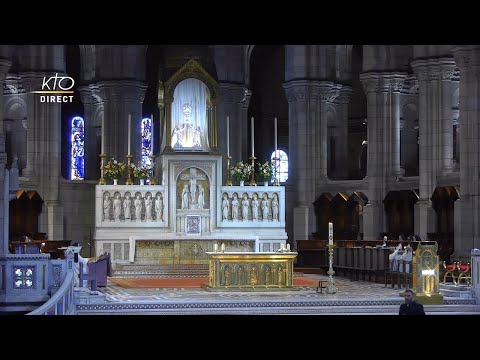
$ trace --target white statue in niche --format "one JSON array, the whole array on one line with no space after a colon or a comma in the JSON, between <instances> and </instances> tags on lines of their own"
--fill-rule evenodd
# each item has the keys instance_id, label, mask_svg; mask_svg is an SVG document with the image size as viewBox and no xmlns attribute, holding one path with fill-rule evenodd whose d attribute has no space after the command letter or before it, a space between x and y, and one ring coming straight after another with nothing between
<instances>
[{"instance_id":1,"label":"white statue in niche","mask_svg":"<svg viewBox=\"0 0 480 360\"><path fill-rule=\"evenodd\" d=\"M152 220L152 209L153 201L152 196L149 192L146 196L145 202L146 214L146 220Z\"/></svg>"},{"instance_id":2,"label":"white statue in niche","mask_svg":"<svg viewBox=\"0 0 480 360\"><path fill-rule=\"evenodd\" d=\"M105 193L104 196L103 208L104 212L104 220L110 220L110 215L111 199L108 193Z\"/></svg>"},{"instance_id":3,"label":"white statue in niche","mask_svg":"<svg viewBox=\"0 0 480 360\"><path fill-rule=\"evenodd\" d=\"M124 214L124 218L126 219L130 219L131 217L131 208L132 200L130 196L130 193L126 192L125 197L123 204Z\"/></svg>"},{"instance_id":4,"label":"white statue in niche","mask_svg":"<svg viewBox=\"0 0 480 360\"><path fill-rule=\"evenodd\" d=\"M181 208L184 209L188 209L189 207L189 191L188 186L186 183L182 192L182 203Z\"/></svg>"},{"instance_id":5,"label":"white statue in niche","mask_svg":"<svg viewBox=\"0 0 480 360\"><path fill-rule=\"evenodd\" d=\"M232 205L232 220L238 220L238 211L239 203L237 195L238 194L234 194L233 196Z\"/></svg>"},{"instance_id":6,"label":"white statue in niche","mask_svg":"<svg viewBox=\"0 0 480 360\"><path fill-rule=\"evenodd\" d=\"M272 220L278 220L278 216L279 206L277 194L274 193L272 197L271 205L272 207Z\"/></svg>"},{"instance_id":7,"label":"white statue in niche","mask_svg":"<svg viewBox=\"0 0 480 360\"><path fill-rule=\"evenodd\" d=\"M204 197L204 190L202 186L200 185L198 185L198 199L197 203L198 209L203 209L204 207L205 200Z\"/></svg>"},{"instance_id":8,"label":"white statue in niche","mask_svg":"<svg viewBox=\"0 0 480 360\"><path fill-rule=\"evenodd\" d=\"M115 196L113 203L114 213L114 220L116 221L120 220L122 205L119 193L116 193Z\"/></svg>"},{"instance_id":9,"label":"white statue in niche","mask_svg":"<svg viewBox=\"0 0 480 360\"><path fill-rule=\"evenodd\" d=\"M141 195L139 194L137 194L134 202L135 210L135 219L139 221L141 220L142 204Z\"/></svg>"},{"instance_id":10,"label":"white statue in niche","mask_svg":"<svg viewBox=\"0 0 480 360\"><path fill-rule=\"evenodd\" d=\"M161 194L157 194L157 196L155 200L155 207L156 217L157 221L162 221L163 219L163 200L161 196Z\"/></svg>"},{"instance_id":11,"label":"white statue in niche","mask_svg":"<svg viewBox=\"0 0 480 360\"><path fill-rule=\"evenodd\" d=\"M247 195L246 194L243 196L242 205L242 217L244 221L248 220L248 215L249 203Z\"/></svg>"},{"instance_id":12,"label":"white statue in niche","mask_svg":"<svg viewBox=\"0 0 480 360\"><path fill-rule=\"evenodd\" d=\"M171 141L172 147L176 150L209 150L207 135L208 133L207 104L207 100L209 96L209 91L206 85L202 81L193 78L189 78L182 81L176 86L173 96L174 100L171 109L172 128Z\"/></svg>"},{"instance_id":13,"label":"white statue in niche","mask_svg":"<svg viewBox=\"0 0 480 360\"><path fill-rule=\"evenodd\" d=\"M252 220L258 220L258 210L259 204L257 196L257 194L253 194L253 198L251 203L252 207Z\"/></svg>"},{"instance_id":14,"label":"white statue in niche","mask_svg":"<svg viewBox=\"0 0 480 360\"><path fill-rule=\"evenodd\" d=\"M268 195L264 194L262 199L261 204L262 213L263 221L267 221L268 219L269 210L267 196Z\"/></svg>"},{"instance_id":15,"label":"white statue in niche","mask_svg":"<svg viewBox=\"0 0 480 360\"><path fill-rule=\"evenodd\" d=\"M223 220L228 220L229 204L229 202L226 194L223 195L222 206L222 216Z\"/></svg>"}]
</instances>

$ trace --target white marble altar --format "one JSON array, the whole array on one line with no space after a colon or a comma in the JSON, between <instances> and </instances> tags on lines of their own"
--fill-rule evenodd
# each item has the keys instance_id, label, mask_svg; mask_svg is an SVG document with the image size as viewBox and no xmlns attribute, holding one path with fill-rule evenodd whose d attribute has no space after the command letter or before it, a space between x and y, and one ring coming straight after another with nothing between
<instances>
[{"instance_id":1,"label":"white marble altar","mask_svg":"<svg viewBox=\"0 0 480 360\"><path fill-rule=\"evenodd\" d=\"M176 153L162 156L163 177L161 185L96 185L96 228L95 233L96 255L106 252L112 253L112 263L137 263L138 241L149 241L148 246L142 248L143 263L155 263L155 256L159 256L158 263L169 263L206 261L206 257L194 255L197 251L189 250L192 258L187 258L179 242L184 241L202 253L212 249L215 242L229 240L233 245L235 241L246 246L244 251L275 251L288 240L285 228L285 188L281 186L222 186L222 159L220 155ZM161 242L157 248L154 241Z\"/></svg>"}]
</instances>

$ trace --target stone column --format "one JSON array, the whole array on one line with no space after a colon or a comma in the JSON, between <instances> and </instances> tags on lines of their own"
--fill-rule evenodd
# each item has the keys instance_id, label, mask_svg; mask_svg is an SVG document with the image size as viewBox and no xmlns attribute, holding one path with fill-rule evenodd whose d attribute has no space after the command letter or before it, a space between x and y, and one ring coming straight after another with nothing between
<instances>
[{"instance_id":1,"label":"stone column","mask_svg":"<svg viewBox=\"0 0 480 360\"><path fill-rule=\"evenodd\" d=\"M49 77L55 74L35 72L20 73L24 88L28 91L27 100L27 166L23 175L28 178L32 184L36 184L36 189L44 201L48 212L48 237L51 241L64 239L63 232L63 208L59 200L59 191L61 172L61 103L40 103L40 95L31 92L41 89L44 77ZM66 76L66 74L57 73L61 76Z\"/></svg>"},{"instance_id":2,"label":"stone column","mask_svg":"<svg viewBox=\"0 0 480 360\"><path fill-rule=\"evenodd\" d=\"M450 80L453 74L452 60L448 58L415 60L411 64L417 78L419 86L419 199L415 206L415 233L423 237L427 237L427 232L435 232L435 213L431 206L431 197L437 185L437 177L441 174L442 170L451 171L452 159L452 96Z\"/></svg>"},{"instance_id":3,"label":"stone column","mask_svg":"<svg viewBox=\"0 0 480 360\"><path fill-rule=\"evenodd\" d=\"M97 83L104 103L105 147L105 151L107 156L106 160L114 157L120 161L126 162L126 158L128 150L128 116L131 115L131 154L135 163L141 160L141 130L142 106L147 87L143 82L134 80L109 80Z\"/></svg>"},{"instance_id":4,"label":"stone column","mask_svg":"<svg viewBox=\"0 0 480 360\"><path fill-rule=\"evenodd\" d=\"M390 110L390 94L392 83L395 84L395 75L388 73L362 73L360 76L367 98L367 120L368 124L367 133L368 148L367 153L368 204L364 208L363 212L364 228L364 240L379 239L380 233L386 231L385 216L383 201L386 195L387 176L391 174L392 154L392 136Z\"/></svg>"},{"instance_id":5,"label":"stone column","mask_svg":"<svg viewBox=\"0 0 480 360\"><path fill-rule=\"evenodd\" d=\"M391 177L397 177L402 175L400 163L400 133L401 129L400 122L400 109L401 103L400 99L401 93L406 76L404 73L395 73L391 75L391 82L390 93L391 99L390 110L391 132L392 139L391 146Z\"/></svg>"},{"instance_id":6,"label":"stone column","mask_svg":"<svg viewBox=\"0 0 480 360\"><path fill-rule=\"evenodd\" d=\"M455 257L460 258L468 258L471 250L480 248L480 161L480 46L455 46L454 51L455 60L460 70L460 114L461 118L460 137L460 198L455 203L455 213L459 211L459 222L455 222Z\"/></svg>"},{"instance_id":7,"label":"stone column","mask_svg":"<svg viewBox=\"0 0 480 360\"><path fill-rule=\"evenodd\" d=\"M339 103L338 121L339 119L338 130L338 135L336 139L335 148L336 155L335 159L336 163L336 173L338 179L348 179L348 108L353 92L352 87L343 85L340 91L339 97L335 100Z\"/></svg>"},{"instance_id":8,"label":"stone column","mask_svg":"<svg viewBox=\"0 0 480 360\"><path fill-rule=\"evenodd\" d=\"M227 140L226 117L229 116L229 137L231 162L229 166L232 166L241 160L248 160L247 152L249 135L248 130L248 121L247 117L248 105L244 106L244 103L250 99L245 97L248 92L243 85L226 83L220 83L218 93L217 117L218 119L218 145L222 154L227 155ZM226 159L224 162L224 181L226 178Z\"/></svg>"},{"instance_id":9,"label":"stone column","mask_svg":"<svg viewBox=\"0 0 480 360\"><path fill-rule=\"evenodd\" d=\"M440 127L441 134L439 140L441 148L440 155L441 162L440 167L445 173L453 172L453 100L453 84L455 73L455 61L450 58L442 58L438 60L440 67L441 75L440 90L441 94Z\"/></svg>"},{"instance_id":10,"label":"stone column","mask_svg":"<svg viewBox=\"0 0 480 360\"><path fill-rule=\"evenodd\" d=\"M11 66L11 61L4 59L0 59L0 83L1 87L0 96L0 168L0 255L8 253L8 237L4 232L4 224L9 215L6 216L8 201L4 197L4 187L8 184L4 184L5 180L5 174L9 175L7 170L6 172L5 166L7 162L7 155L5 151L5 137L3 115L4 114L3 93L4 80Z\"/></svg>"},{"instance_id":11,"label":"stone column","mask_svg":"<svg viewBox=\"0 0 480 360\"><path fill-rule=\"evenodd\" d=\"M325 181L327 177L327 121L324 110L327 100L333 100L338 96L339 88L334 89L333 82L308 80L292 80L284 84L289 107L289 176L288 183L295 184L289 206L293 207L293 234L295 240L308 239L311 233L316 230L316 224L313 203L316 197L315 190L317 181Z\"/></svg>"},{"instance_id":12,"label":"stone column","mask_svg":"<svg viewBox=\"0 0 480 360\"><path fill-rule=\"evenodd\" d=\"M245 96L250 93L243 85L226 83L220 83L218 93L218 103L217 110L218 120L219 148L223 154L227 155L226 126L226 117L229 116L230 122L230 153L232 164L234 164L241 160L247 160L248 140L249 138L247 113L248 107L250 96ZM246 107L244 102L247 102Z\"/></svg>"},{"instance_id":13,"label":"stone column","mask_svg":"<svg viewBox=\"0 0 480 360\"><path fill-rule=\"evenodd\" d=\"M84 106L85 141L85 180L98 180L100 176L100 165L98 147L97 137L96 124L97 126L95 115L96 114L94 102L94 97L91 88L86 86L77 88Z\"/></svg>"}]
</instances>

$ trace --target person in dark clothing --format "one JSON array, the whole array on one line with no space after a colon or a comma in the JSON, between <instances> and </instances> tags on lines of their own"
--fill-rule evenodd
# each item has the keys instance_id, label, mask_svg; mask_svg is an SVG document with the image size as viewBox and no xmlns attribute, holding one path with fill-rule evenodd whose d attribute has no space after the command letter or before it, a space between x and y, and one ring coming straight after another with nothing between
<instances>
[{"instance_id":1,"label":"person in dark clothing","mask_svg":"<svg viewBox=\"0 0 480 360\"><path fill-rule=\"evenodd\" d=\"M401 305L399 311L399 315L426 315L424 309L423 305L418 303L414 300L415 295L412 289L406 289L404 293L405 303Z\"/></svg>"}]
</instances>

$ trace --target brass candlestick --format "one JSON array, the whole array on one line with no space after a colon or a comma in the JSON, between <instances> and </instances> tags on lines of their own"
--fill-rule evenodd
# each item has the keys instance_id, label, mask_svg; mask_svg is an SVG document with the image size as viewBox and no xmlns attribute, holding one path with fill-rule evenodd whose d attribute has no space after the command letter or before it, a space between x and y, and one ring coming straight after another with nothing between
<instances>
[{"instance_id":1,"label":"brass candlestick","mask_svg":"<svg viewBox=\"0 0 480 360\"><path fill-rule=\"evenodd\" d=\"M227 161L227 175L226 186L232 186L233 184L230 178L230 165L231 157L229 156L226 157Z\"/></svg>"},{"instance_id":2,"label":"brass candlestick","mask_svg":"<svg viewBox=\"0 0 480 360\"><path fill-rule=\"evenodd\" d=\"M152 152L150 156L149 156L151 160L152 172L152 174L150 180L150 185L157 185L154 175L154 168L155 164L154 159L155 158Z\"/></svg>"},{"instance_id":3,"label":"brass candlestick","mask_svg":"<svg viewBox=\"0 0 480 360\"><path fill-rule=\"evenodd\" d=\"M128 176L126 181L126 185L133 185L132 174L131 161L133 157L133 155L128 155L126 156L127 160L127 166Z\"/></svg>"},{"instance_id":4,"label":"brass candlestick","mask_svg":"<svg viewBox=\"0 0 480 360\"><path fill-rule=\"evenodd\" d=\"M252 168L252 172L249 186L255 186L257 185L255 179L255 161L256 157L252 156L253 157L250 157Z\"/></svg>"},{"instance_id":5,"label":"brass candlestick","mask_svg":"<svg viewBox=\"0 0 480 360\"><path fill-rule=\"evenodd\" d=\"M326 246L328 246L329 258L329 269L327 273L329 275L328 284L326 290L327 293L332 294L336 293L338 289L335 286L333 275L336 273L333 269L333 254L335 245L330 245L330 244Z\"/></svg>"},{"instance_id":6,"label":"brass candlestick","mask_svg":"<svg viewBox=\"0 0 480 360\"><path fill-rule=\"evenodd\" d=\"M279 182L277 170L278 166L278 162L279 158L276 155L278 154L275 154L274 160L275 166L274 164L275 170L275 177L274 175L275 179L274 184L275 186L279 186L280 184Z\"/></svg>"},{"instance_id":7,"label":"brass candlestick","mask_svg":"<svg viewBox=\"0 0 480 360\"><path fill-rule=\"evenodd\" d=\"M106 185L106 181L104 177L104 160L106 156L105 154L101 154L99 155L101 164L100 165L101 175L99 181L99 185Z\"/></svg>"}]
</instances>

